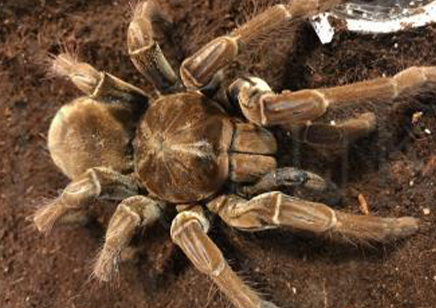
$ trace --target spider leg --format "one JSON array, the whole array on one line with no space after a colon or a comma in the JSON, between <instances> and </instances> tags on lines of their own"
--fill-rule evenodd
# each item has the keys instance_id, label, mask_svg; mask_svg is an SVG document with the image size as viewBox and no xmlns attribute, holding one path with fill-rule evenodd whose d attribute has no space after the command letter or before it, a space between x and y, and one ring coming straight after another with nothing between
<instances>
[{"instance_id":1,"label":"spider leg","mask_svg":"<svg viewBox=\"0 0 436 308\"><path fill-rule=\"evenodd\" d=\"M365 102L370 102L374 104L383 104L392 103L395 99L402 98L406 99L427 92L434 93L436 88L436 67L411 67L390 78L380 78L348 85L329 88L304 90L293 92L287 91L277 94L273 92L265 82L258 78L239 79L230 86L229 92L233 99L238 101L244 115L250 121L262 126L279 125L287 127L294 125L305 124L320 117L326 113L329 108L340 108Z\"/></svg>"},{"instance_id":2,"label":"spider leg","mask_svg":"<svg viewBox=\"0 0 436 308\"><path fill-rule=\"evenodd\" d=\"M158 220L161 215L161 210L157 202L149 198L142 196L133 196L122 201L118 206L109 223L106 233L105 242L103 247L99 254L94 268L93 275L101 281L109 281L117 269L117 264L122 250L128 246L133 236L139 227L151 225Z\"/></svg>"},{"instance_id":3,"label":"spider leg","mask_svg":"<svg viewBox=\"0 0 436 308\"><path fill-rule=\"evenodd\" d=\"M276 5L263 12L236 29L228 35L218 37L207 44L194 54L183 61L180 70L180 74L183 82L186 87L192 89L202 88L211 82L216 73L223 69L236 58L241 49L261 35L267 33L285 23L292 20L306 18L317 14L323 11L330 9L345 1L343 0L296 0L287 5Z\"/></svg>"},{"instance_id":4,"label":"spider leg","mask_svg":"<svg viewBox=\"0 0 436 308\"><path fill-rule=\"evenodd\" d=\"M248 286L243 281L230 267L224 258L220 250L207 235L209 227L209 222L201 211L202 210L196 209L186 211L179 213L173 221L171 228L171 235L173 242L179 246L194 265L199 271L209 276L219 288L237 308L251 308L255 307L264 308L278 308L273 304L263 300Z\"/></svg>"},{"instance_id":5,"label":"spider leg","mask_svg":"<svg viewBox=\"0 0 436 308\"><path fill-rule=\"evenodd\" d=\"M265 175L258 181L255 184L242 186L240 192L244 195L251 196L277 189L284 186L298 188L302 188L317 192L336 191L337 189L335 184L325 180L320 176L314 173L291 167L282 167L284 168L279 168Z\"/></svg>"},{"instance_id":6,"label":"spider leg","mask_svg":"<svg viewBox=\"0 0 436 308\"><path fill-rule=\"evenodd\" d=\"M285 129L290 129L292 132L292 137L297 140L316 147L333 150L339 150L346 147L351 143L363 137L367 136L376 130L377 126L377 121L374 113L367 113L361 114L355 118L346 120L335 124L315 123L309 123L305 125L288 127L284 126Z\"/></svg>"},{"instance_id":7,"label":"spider leg","mask_svg":"<svg viewBox=\"0 0 436 308\"><path fill-rule=\"evenodd\" d=\"M147 100L146 94L140 89L108 73L99 71L89 64L84 62L79 62L77 58L67 53L62 53L55 57L52 62L52 69L55 74L68 78L71 81L84 93L90 97L97 100L107 102L112 102L116 100L134 105L143 105Z\"/></svg>"},{"instance_id":8,"label":"spider leg","mask_svg":"<svg viewBox=\"0 0 436 308\"><path fill-rule=\"evenodd\" d=\"M158 19L164 18L156 2L151 0L138 4L135 9L133 18L129 26L127 35L128 51L132 61L139 72L145 76L154 86L159 92L164 93L172 92L178 89L180 85L176 74L165 57L157 41L155 42L152 22Z\"/></svg>"},{"instance_id":9,"label":"spider leg","mask_svg":"<svg viewBox=\"0 0 436 308\"><path fill-rule=\"evenodd\" d=\"M60 196L37 211L34 216L34 223L40 232L48 233L54 225L66 215L83 209L91 201L98 198L117 200L122 200L128 197L136 195L140 192L135 180L130 177L111 170L107 168L92 168L72 181L64 190Z\"/></svg>"},{"instance_id":10,"label":"spider leg","mask_svg":"<svg viewBox=\"0 0 436 308\"><path fill-rule=\"evenodd\" d=\"M229 225L245 231L255 231L281 227L287 227L322 234L328 233L341 235L345 237L363 241L383 241L408 236L416 232L420 226L417 219L411 217L387 218L365 215L354 215L334 210L326 205L299 199L287 195L280 192L275 191L262 194L250 200L246 200L236 196L221 196L208 203L207 207L213 212L217 214Z\"/></svg>"}]
</instances>

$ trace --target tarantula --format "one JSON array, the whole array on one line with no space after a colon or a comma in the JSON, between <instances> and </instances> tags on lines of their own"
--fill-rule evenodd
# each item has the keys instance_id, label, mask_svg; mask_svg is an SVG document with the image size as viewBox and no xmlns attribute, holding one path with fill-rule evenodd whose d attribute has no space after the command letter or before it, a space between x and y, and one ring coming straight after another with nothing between
<instances>
[{"instance_id":1,"label":"tarantula","mask_svg":"<svg viewBox=\"0 0 436 308\"><path fill-rule=\"evenodd\" d=\"M411 235L418 230L419 222L413 217L391 218L353 215L334 210L323 204L299 199L278 191L281 186L301 187L319 192L333 189L334 185L313 173L288 167L279 169L274 156L277 150L276 139L264 126L305 127L305 142L322 143L316 136L325 134L331 142L345 139L352 141L373 131L377 124L375 114L369 113L333 126L320 125L310 122L321 117L332 107L338 108L368 100L377 103L393 100L401 95L412 95L436 82L436 67L414 67L403 71L391 78L384 78L338 87L290 92L274 93L264 81L256 77L241 78L232 83L227 92L229 101L238 103L247 121L229 116L221 104L213 96L220 84L220 72L237 56L241 49L258 36L290 20L307 18L339 4L342 0L294 0L291 4L273 6L227 35L214 39L182 63L179 77L173 70L155 40L152 23L162 15L156 3L148 1L137 6L128 30L128 52L135 66L156 88L160 97L153 101L141 90L105 72L101 72L63 52L52 60L54 70L70 79L85 95L62 107L53 120L48 135L48 146L53 161L71 181L58 198L35 213L34 221L39 231L46 232L71 214L83 210L90 201L101 198L121 201L109 223L104 244L94 267L94 274L100 281L108 281L116 270L120 252L125 248L138 228L150 225L157 221L167 206L176 205L178 212L171 225L171 237L199 271L209 276L238 308L277 307L263 299L240 279L227 263L219 249L207 235L210 225L205 213L214 213L229 225L244 231L255 231L273 228L292 228L322 234L339 234L356 239L382 241ZM222 189L229 182L237 183L238 190Z\"/></svg>"}]
</instances>

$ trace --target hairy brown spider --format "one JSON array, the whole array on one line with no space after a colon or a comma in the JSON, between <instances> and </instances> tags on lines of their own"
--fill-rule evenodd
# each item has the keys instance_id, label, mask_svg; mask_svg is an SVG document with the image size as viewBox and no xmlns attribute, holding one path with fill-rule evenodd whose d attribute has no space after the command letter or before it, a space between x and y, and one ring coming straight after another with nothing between
<instances>
[{"instance_id":1,"label":"hairy brown spider","mask_svg":"<svg viewBox=\"0 0 436 308\"><path fill-rule=\"evenodd\" d=\"M171 236L197 269L209 276L238 308L271 307L275 305L262 299L232 271L219 249L208 236L209 224L205 211L219 215L225 223L243 231L253 231L284 227L324 234L336 233L359 240L383 241L411 235L418 230L418 220L410 217L392 218L353 215L331 209L326 205L292 197L276 190L283 185L324 192L333 186L316 174L288 167L278 169L275 157L277 146L275 138L264 126L306 127L305 142L322 143L316 136L325 135L330 142L341 139L353 140L374 130L376 126L375 114L368 113L333 126L317 125L310 122L326 114L329 109L368 100L382 104L403 95L411 95L435 85L436 67L415 67L403 71L391 78L383 78L339 87L291 92L274 93L264 81L255 77L236 80L228 89L228 99L238 103L247 121L228 116L210 89L219 86L220 71L237 56L239 51L257 36L292 19L306 18L337 5L342 0L295 0L291 4L273 6L227 35L214 39L182 63L179 78L170 66L153 36L152 22L161 15L156 3L149 1L138 5L128 30L128 51L135 66L153 84L160 94L158 100L150 101L143 91L107 73L99 71L67 54L61 54L53 60L53 70L67 77L86 94L61 108L52 122L48 136L48 146L54 162L71 181L59 197L36 213L34 221L39 231L48 232L54 224L63 221L72 213L83 210L88 202L98 198L121 200L109 224L104 245L95 265L94 275L103 282L109 280L116 269L120 253L125 248L138 228L153 224L162 214L165 207L176 205L179 212L171 224ZM238 183L239 190L223 194L224 183Z\"/></svg>"}]
</instances>

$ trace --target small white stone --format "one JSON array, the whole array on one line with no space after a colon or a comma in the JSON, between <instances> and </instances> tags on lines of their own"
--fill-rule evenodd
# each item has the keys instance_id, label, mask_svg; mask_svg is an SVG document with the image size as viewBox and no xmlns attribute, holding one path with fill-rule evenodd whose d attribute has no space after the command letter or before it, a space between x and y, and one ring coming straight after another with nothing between
<instances>
[{"instance_id":1,"label":"small white stone","mask_svg":"<svg viewBox=\"0 0 436 308\"><path fill-rule=\"evenodd\" d=\"M394 46L394 48L398 48L399 44L398 46L398 43L395 43Z\"/></svg>"},{"instance_id":2,"label":"small white stone","mask_svg":"<svg viewBox=\"0 0 436 308\"><path fill-rule=\"evenodd\" d=\"M431 129L430 131L427 127L424 131L427 135L431 135L432 134Z\"/></svg>"},{"instance_id":3,"label":"small white stone","mask_svg":"<svg viewBox=\"0 0 436 308\"><path fill-rule=\"evenodd\" d=\"M292 291L294 295L295 294L297 293L297 289L294 287L292 287Z\"/></svg>"},{"instance_id":4,"label":"small white stone","mask_svg":"<svg viewBox=\"0 0 436 308\"><path fill-rule=\"evenodd\" d=\"M414 186L414 182L412 179L409 183L409 186L412 187Z\"/></svg>"},{"instance_id":5,"label":"small white stone","mask_svg":"<svg viewBox=\"0 0 436 308\"><path fill-rule=\"evenodd\" d=\"M430 215L431 211L429 208L423 208L422 211L425 216L426 216Z\"/></svg>"},{"instance_id":6,"label":"small white stone","mask_svg":"<svg viewBox=\"0 0 436 308\"><path fill-rule=\"evenodd\" d=\"M330 124L333 126L337 125L335 124L337 123L333 120L329 122L331 123Z\"/></svg>"},{"instance_id":7,"label":"small white stone","mask_svg":"<svg viewBox=\"0 0 436 308\"><path fill-rule=\"evenodd\" d=\"M329 15L328 13L324 13L319 15L312 19L312 25L320 40L322 44L327 44L331 42L332 41L335 34L335 30L334 28L330 23L328 19Z\"/></svg>"}]
</instances>

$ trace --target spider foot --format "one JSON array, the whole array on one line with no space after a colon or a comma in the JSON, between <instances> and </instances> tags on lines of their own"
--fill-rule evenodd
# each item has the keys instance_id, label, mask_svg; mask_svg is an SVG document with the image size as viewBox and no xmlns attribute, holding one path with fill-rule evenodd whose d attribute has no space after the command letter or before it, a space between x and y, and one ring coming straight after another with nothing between
<instances>
[{"instance_id":1,"label":"spider foot","mask_svg":"<svg viewBox=\"0 0 436 308\"><path fill-rule=\"evenodd\" d=\"M87 63L79 62L78 57L69 53L62 53L52 58L52 65L51 69L54 74L70 79L81 91L89 95L93 93L102 78L102 74L93 67Z\"/></svg>"},{"instance_id":2,"label":"spider foot","mask_svg":"<svg viewBox=\"0 0 436 308\"><path fill-rule=\"evenodd\" d=\"M72 182L67 186L59 197L52 202L39 209L35 214L33 220L38 230L43 233L47 233L50 232L55 223L62 217L69 212L80 209L84 204L97 197L100 193L100 188L90 173L87 173L77 180Z\"/></svg>"}]
</instances>

